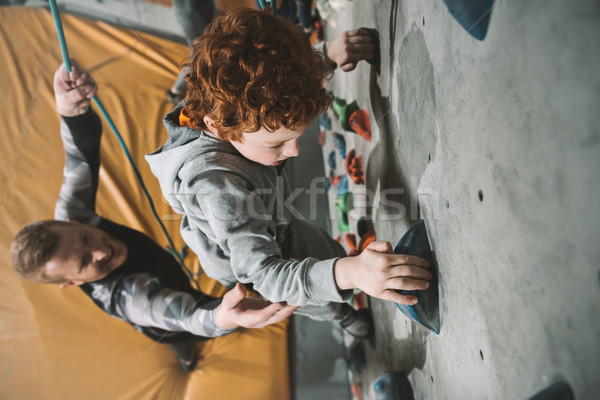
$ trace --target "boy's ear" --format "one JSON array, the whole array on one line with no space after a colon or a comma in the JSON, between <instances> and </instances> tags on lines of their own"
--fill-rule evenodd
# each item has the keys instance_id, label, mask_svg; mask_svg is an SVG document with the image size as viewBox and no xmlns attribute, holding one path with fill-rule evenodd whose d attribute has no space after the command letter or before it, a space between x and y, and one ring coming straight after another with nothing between
<instances>
[{"instance_id":1,"label":"boy's ear","mask_svg":"<svg viewBox=\"0 0 600 400\"><path fill-rule=\"evenodd\" d=\"M203 117L203 121L207 127L213 134L219 138L220 138L217 128L216 128L214 119L206 115Z\"/></svg>"}]
</instances>

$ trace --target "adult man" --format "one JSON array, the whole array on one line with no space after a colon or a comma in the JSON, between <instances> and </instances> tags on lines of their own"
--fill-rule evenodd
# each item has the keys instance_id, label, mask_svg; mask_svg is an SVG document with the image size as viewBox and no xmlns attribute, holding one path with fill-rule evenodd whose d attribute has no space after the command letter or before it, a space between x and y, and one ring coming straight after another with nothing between
<instances>
[{"instance_id":1,"label":"adult man","mask_svg":"<svg viewBox=\"0 0 600 400\"><path fill-rule=\"evenodd\" d=\"M97 89L95 81L74 62L70 75L63 64L55 73L54 86L57 110L61 116L61 136L66 154L64 177L55 211L55 220L31 222L21 229L11 244L11 257L14 269L23 277L34 282L59 284L61 288L76 284L105 312L130 324L154 340L169 344L179 359L181 367L189 371L195 366L195 356L191 343L227 334L239 327L258 328L280 321L290 315L296 308L280 303L273 304L263 299L247 297L245 287L239 284L225 295L223 300L212 298L193 289L188 278L174 258L144 234L102 218L95 211L95 200L98 182L100 140L102 132L99 118L90 108L90 101Z\"/></svg>"}]
</instances>

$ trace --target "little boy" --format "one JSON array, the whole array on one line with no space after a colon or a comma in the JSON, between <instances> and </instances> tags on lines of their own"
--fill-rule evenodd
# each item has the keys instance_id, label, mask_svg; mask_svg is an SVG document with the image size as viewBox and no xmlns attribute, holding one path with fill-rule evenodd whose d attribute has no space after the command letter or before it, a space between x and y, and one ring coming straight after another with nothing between
<instances>
[{"instance_id":1,"label":"little boy","mask_svg":"<svg viewBox=\"0 0 600 400\"><path fill-rule=\"evenodd\" d=\"M329 303L345 303L356 287L375 297L406 304L416 304L416 297L401 294L397 290L425 290L432 275L427 271L428 261L414 257L394 254L388 242L374 242L359 256L347 257L339 244L313 224L293 218L285 203L289 192L284 167L285 159L299 155L298 141L303 132L330 104L331 98L322 85L336 63L344 70L352 70L359 60L374 57L374 47L367 32L358 30L346 32L333 42L324 44L322 53L313 48L300 28L289 21L273 16L268 10L236 9L215 20L193 44L187 79L188 89L185 104L180 104L163 119L169 134L166 144L146 158L172 208L182 215L181 235L198 256L206 273L230 288L238 281L249 285L270 301L302 306L297 312L322 320L338 319L351 334L363 337L368 333L349 327L359 320L349 306Z\"/></svg>"}]
</instances>

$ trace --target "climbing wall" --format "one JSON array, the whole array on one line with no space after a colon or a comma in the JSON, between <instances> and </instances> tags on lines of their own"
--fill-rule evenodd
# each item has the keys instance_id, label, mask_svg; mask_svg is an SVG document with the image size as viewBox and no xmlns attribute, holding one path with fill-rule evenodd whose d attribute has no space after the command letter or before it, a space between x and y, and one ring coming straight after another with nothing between
<instances>
[{"instance_id":1,"label":"climbing wall","mask_svg":"<svg viewBox=\"0 0 600 400\"><path fill-rule=\"evenodd\" d=\"M597 315L600 305L598 233L600 214L595 204L600 194L598 181L600 136L599 130L600 78L596 70L600 57L600 8L595 1L578 2L577 7L561 1L495 2L484 40L475 39L452 17L443 1L380 0L369 2L345 2L326 22L326 37L332 39L345 30L364 26L379 30L381 63L378 67L361 62L356 70L348 73L338 71L330 85L335 97L365 110L370 118L372 141L343 126L338 112L331 108L321 124L323 150L333 228L343 243L350 232L358 241L361 217L371 222L378 240L388 240L394 245L411 225L424 218L439 267L441 331L438 335L411 322L391 303L370 299L376 323L375 343L364 345L366 369L349 371L356 398L375 399L374 380L386 370L406 371L417 399L526 399L558 380L568 381L578 399L595 398L600 386L600 320ZM353 202L341 201L340 181L357 162L347 159L361 157L365 180L347 179Z\"/></svg>"}]
</instances>

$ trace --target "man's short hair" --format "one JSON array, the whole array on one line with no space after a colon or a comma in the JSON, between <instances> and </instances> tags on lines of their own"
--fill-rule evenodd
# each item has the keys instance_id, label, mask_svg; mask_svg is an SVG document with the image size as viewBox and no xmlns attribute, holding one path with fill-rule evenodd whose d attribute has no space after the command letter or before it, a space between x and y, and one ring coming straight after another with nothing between
<instances>
[{"instance_id":1,"label":"man's short hair","mask_svg":"<svg viewBox=\"0 0 600 400\"><path fill-rule=\"evenodd\" d=\"M302 28L288 20L274 16L268 8L263 11L246 8L240 8L231 11L213 21L207 28L204 35L196 39L193 44L189 64L190 70L186 77L188 85L185 112L190 119L190 126L203 130L207 129L203 119L206 115L213 119L220 138L226 140L241 141L243 132L254 132L264 127L271 132L283 127L290 129L304 128L327 109L332 99L323 86L324 80L331 75L332 65L326 62L323 56L313 48Z\"/></svg>"},{"instance_id":2,"label":"man's short hair","mask_svg":"<svg viewBox=\"0 0 600 400\"><path fill-rule=\"evenodd\" d=\"M13 240L10 247L10 254L13 267L17 273L26 279L30 280L51 283L45 278L43 267L52 257L55 251L59 241L59 236L51 227L58 226L70 225L68 222L55 220L44 220L29 223L21 228Z\"/></svg>"}]
</instances>

